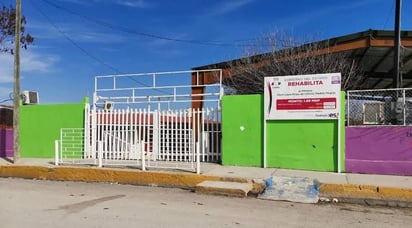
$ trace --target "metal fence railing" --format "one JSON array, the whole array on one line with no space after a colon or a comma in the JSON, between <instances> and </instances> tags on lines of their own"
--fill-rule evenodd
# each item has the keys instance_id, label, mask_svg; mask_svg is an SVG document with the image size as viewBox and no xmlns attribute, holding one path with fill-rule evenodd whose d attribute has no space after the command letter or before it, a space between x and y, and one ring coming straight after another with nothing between
<instances>
[{"instance_id":1,"label":"metal fence railing","mask_svg":"<svg viewBox=\"0 0 412 228\"><path fill-rule=\"evenodd\" d=\"M88 141L88 136L85 132L83 128L61 128L60 131L60 138L56 144L56 148L55 149L57 153L56 156L56 161L59 161L61 163L77 163L77 161L83 161L87 158L84 152L86 149L86 145Z\"/></svg>"},{"instance_id":2,"label":"metal fence railing","mask_svg":"<svg viewBox=\"0 0 412 228\"><path fill-rule=\"evenodd\" d=\"M346 108L346 122L347 126L364 125L375 125L379 126L392 125L412 125L412 89L408 88L403 88L401 89L390 89L368 90L347 91Z\"/></svg>"},{"instance_id":3,"label":"metal fence railing","mask_svg":"<svg viewBox=\"0 0 412 228\"><path fill-rule=\"evenodd\" d=\"M144 109L134 110L130 109L118 110L92 110L89 114L89 120L85 128L73 129L61 129L60 139L56 141L56 164L69 163L103 165L139 165L143 170L147 167L187 169L199 172L199 162L219 162L221 158L221 111L217 109L207 109L184 109L178 110L152 111Z\"/></svg>"}]
</instances>

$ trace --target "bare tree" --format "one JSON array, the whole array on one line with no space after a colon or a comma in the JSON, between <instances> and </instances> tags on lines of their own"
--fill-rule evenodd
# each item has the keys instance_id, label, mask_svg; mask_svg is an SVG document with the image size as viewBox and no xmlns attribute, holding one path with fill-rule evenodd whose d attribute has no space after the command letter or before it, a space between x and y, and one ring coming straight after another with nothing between
<instances>
[{"instance_id":1,"label":"bare tree","mask_svg":"<svg viewBox=\"0 0 412 228\"><path fill-rule=\"evenodd\" d=\"M224 80L223 84L233 93L240 94L246 94L263 93L263 85L264 77L271 76L295 75L324 73L333 73L340 72L342 75L342 90L355 89L359 88L363 79L365 78L360 67L355 59L350 57L349 53L341 52L329 52L329 42L316 42L298 41L292 37L283 32L276 32L257 40L256 45L245 50L245 57L229 62L227 67L230 69L231 76Z\"/></svg>"}]
</instances>

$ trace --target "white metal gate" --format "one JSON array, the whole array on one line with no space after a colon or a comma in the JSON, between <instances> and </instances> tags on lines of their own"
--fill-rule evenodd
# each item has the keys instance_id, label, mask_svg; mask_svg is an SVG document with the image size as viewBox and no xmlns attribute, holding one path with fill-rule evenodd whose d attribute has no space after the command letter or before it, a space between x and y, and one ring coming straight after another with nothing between
<instances>
[{"instance_id":1,"label":"white metal gate","mask_svg":"<svg viewBox=\"0 0 412 228\"><path fill-rule=\"evenodd\" d=\"M73 155L69 138L62 137L69 134L73 129L61 129L60 146L56 146L56 151L58 151L56 163L62 162L66 160L87 162L102 165L121 165L128 164L141 165L142 169L149 167L188 169L195 169L199 173L199 162L219 162L221 158L221 116L220 103L223 92L221 84L222 74L221 70L214 69L205 71L186 71L139 74L98 76L95 80L95 90L93 98L93 108L85 112L85 126L83 130L76 130L82 133L82 142L77 142L76 147L83 145L83 155ZM188 74L196 79L194 85L181 85L171 84L176 78L176 74ZM199 76L206 74L218 78L219 83L212 85L200 84ZM205 93L197 95L194 100L190 93L190 88L205 87ZM200 102L210 108L194 109L187 107L193 100ZM172 80L168 78L164 84L161 79L170 74L173 76Z\"/></svg>"},{"instance_id":2,"label":"white metal gate","mask_svg":"<svg viewBox=\"0 0 412 228\"><path fill-rule=\"evenodd\" d=\"M94 146L93 151L97 151L97 141L103 142L103 150L106 154L107 158L119 160L124 159L136 159L141 151L137 148L144 148L144 150L157 160L184 161L190 160L190 154L194 152L196 142L201 142L201 161L217 162L220 158L219 148L220 146L220 111L213 109L192 109L157 111L151 111L144 109L135 110L127 109L110 111L106 110L95 110L91 112L92 145ZM142 143L146 144L142 147Z\"/></svg>"},{"instance_id":3,"label":"white metal gate","mask_svg":"<svg viewBox=\"0 0 412 228\"><path fill-rule=\"evenodd\" d=\"M98 164L98 159L102 158L102 165L138 165L143 167L174 168L196 170L196 162L219 162L221 158L221 133L220 110L214 109L191 109L160 111L150 111L143 109L137 110L126 109L122 110L91 110L89 117L89 126L84 129L62 129L59 150L60 163L66 161L73 162Z\"/></svg>"}]
</instances>

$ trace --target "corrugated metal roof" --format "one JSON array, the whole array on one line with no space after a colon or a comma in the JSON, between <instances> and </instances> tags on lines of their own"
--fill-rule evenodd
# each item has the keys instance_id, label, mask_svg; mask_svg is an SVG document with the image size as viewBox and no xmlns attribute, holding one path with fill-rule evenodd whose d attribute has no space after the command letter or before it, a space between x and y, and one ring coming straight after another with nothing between
<instances>
[{"instance_id":1,"label":"corrugated metal roof","mask_svg":"<svg viewBox=\"0 0 412 228\"><path fill-rule=\"evenodd\" d=\"M346 53L352 58L358 60L359 64L362 68L366 76L360 87L364 89L385 88L392 88L394 62L393 58L394 52L394 31L378 30L368 30L366 31L347 35L315 42L313 43L324 44L327 50L320 53L326 54L342 52ZM402 46L401 53L401 72L403 80L402 87L412 87L412 31L401 31L401 42ZM229 66L239 61L241 59L236 59L193 68L194 70L215 69L217 68L229 70ZM259 61L264 61L264 54L248 57ZM229 72L225 77L229 77ZM225 70L222 72L225 74Z\"/></svg>"}]
</instances>

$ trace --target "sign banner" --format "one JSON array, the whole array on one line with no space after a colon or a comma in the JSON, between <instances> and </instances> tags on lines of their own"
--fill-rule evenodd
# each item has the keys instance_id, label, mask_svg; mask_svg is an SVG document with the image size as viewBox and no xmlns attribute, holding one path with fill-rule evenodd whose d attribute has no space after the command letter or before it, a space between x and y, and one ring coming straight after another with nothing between
<instances>
[{"instance_id":1,"label":"sign banner","mask_svg":"<svg viewBox=\"0 0 412 228\"><path fill-rule=\"evenodd\" d=\"M341 73L331 73L329 74L321 74L305 75L287 76L265 77L264 99L265 117L266 120L292 119L339 119L340 103L341 77Z\"/></svg>"}]
</instances>

